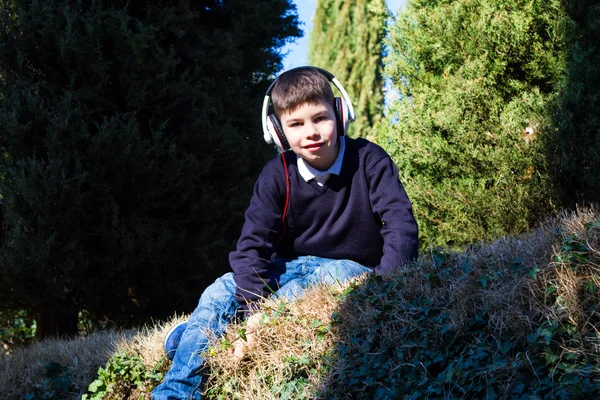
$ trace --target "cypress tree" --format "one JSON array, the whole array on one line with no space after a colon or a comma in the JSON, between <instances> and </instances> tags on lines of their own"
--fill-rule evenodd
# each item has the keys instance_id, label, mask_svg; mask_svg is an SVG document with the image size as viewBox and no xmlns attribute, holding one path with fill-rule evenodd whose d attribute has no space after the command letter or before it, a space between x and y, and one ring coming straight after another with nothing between
<instances>
[{"instance_id":1,"label":"cypress tree","mask_svg":"<svg viewBox=\"0 0 600 400\"><path fill-rule=\"evenodd\" d=\"M349 135L366 137L381 118L383 110L382 45L385 32L386 9L384 0L318 0L313 20L313 27L309 39L309 64L317 66L331 71L344 87L351 99L357 115L357 121L351 125Z\"/></svg>"},{"instance_id":2,"label":"cypress tree","mask_svg":"<svg viewBox=\"0 0 600 400\"><path fill-rule=\"evenodd\" d=\"M78 312L85 309L94 320L108 319L125 327L150 316L163 317L178 311L190 311L205 286L229 268L227 255L237 239L255 176L270 153L260 138L260 104L271 76L281 68L280 46L300 34L295 8L289 0L227 1L205 0L192 1L24 1L7 1L0 31L0 151L0 192L3 198L4 242L0 250L0 303L4 308L33 310L37 317L39 336L75 332Z\"/></svg>"},{"instance_id":3,"label":"cypress tree","mask_svg":"<svg viewBox=\"0 0 600 400\"><path fill-rule=\"evenodd\" d=\"M379 132L378 140L392 155L398 165L421 227L423 245L462 245L527 230L555 208L545 153L545 140L551 125L551 110L558 97L560 83L566 72L566 50L565 33L570 21L560 0L506 1L490 0L442 1L411 0L390 29L389 44L390 53L386 60L387 71L400 95L386 124Z\"/></svg>"}]
</instances>

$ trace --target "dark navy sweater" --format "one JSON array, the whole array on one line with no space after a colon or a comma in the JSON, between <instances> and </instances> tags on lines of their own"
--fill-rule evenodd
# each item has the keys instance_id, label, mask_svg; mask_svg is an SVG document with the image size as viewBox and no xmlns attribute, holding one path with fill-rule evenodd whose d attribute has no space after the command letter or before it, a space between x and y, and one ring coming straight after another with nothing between
<instances>
[{"instance_id":1,"label":"dark navy sweater","mask_svg":"<svg viewBox=\"0 0 600 400\"><path fill-rule=\"evenodd\" d=\"M299 173L295 153L288 151L284 155L288 170L290 189L288 210L283 224L282 216L286 200L286 182L284 168L281 156L269 161L263 169L255 185L253 197L245 215L245 222L235 251L229 257L237 287L236 296L242 308L247 310L247 303L269 294L267 285L275 291L278 287L278 277L285 271L276 271L270 262L278 257L293 257L309 255L335 259L348 259L374 269L380 275L417 257L418 228L412 212L411 204L399 179L397 168L387 153L380 147L364 139L352 139L345 137L346 147L340 175L331 175L323 187L313 180L306 182Z\"/></svg>"}]
</instances>

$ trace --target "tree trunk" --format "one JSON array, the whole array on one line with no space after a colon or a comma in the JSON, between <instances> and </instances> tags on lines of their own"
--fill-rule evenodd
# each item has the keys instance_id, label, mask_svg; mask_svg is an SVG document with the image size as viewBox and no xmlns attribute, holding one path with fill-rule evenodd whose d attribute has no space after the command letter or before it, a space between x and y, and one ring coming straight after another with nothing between
<instances>
[{"instance_id":1,"label":"tree trunk","mask_svg":"<svg viewBox=\"0 0 600 400\"><path fill-rule=\"evenodd\" d=\"M47 305L37 309L35 313L36 325L36 339L43 339L51 337L71 337L76 336L78 329L78 312L67 307L59 305Z\"/></svg>"}]
</instances>

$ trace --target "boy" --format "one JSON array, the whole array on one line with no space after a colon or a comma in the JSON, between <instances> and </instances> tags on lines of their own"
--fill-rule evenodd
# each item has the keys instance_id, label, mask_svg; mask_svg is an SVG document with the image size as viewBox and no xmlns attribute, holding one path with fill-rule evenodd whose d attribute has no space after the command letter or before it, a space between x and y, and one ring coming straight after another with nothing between
<instances>
[{"instance_id":1,"label":"boy","mask_svg":"<svg viewBox=\"0 0 600 400\"><path fill-rule=\"evenodd\" d=\"M276 289L278 296L290 299L301 294L310 284L341 282L366 272L382 275L417 257L418 231L409 200L398 178L397 168L382 148L363 139L351 139L344 136L349 122L354 119L354 112L344 89L330 72L314 67L300 67L286 72L278 77L267 92L263 109L263 129L267 142L274 142L282 150L289 150L267 163L256 182L252 199L245 215L245 223L235 251L230 254L230 263L233 271L218 279L204 291L198 306L187 322L177 326L166 336L165 349L175 353L173 364L164 381L153 393L153 399L199 398L201 355L208 343L206 328L220 334L231 319L252 309L254 303ZM246 342L236 341L234 357L242 357ZM330 81L340 90L344 98L334 98ZM257 323L251 316L247 323L247 331L251 332ZM267 115L270 96L276 114Z\"/></svg>"}]
</instances>

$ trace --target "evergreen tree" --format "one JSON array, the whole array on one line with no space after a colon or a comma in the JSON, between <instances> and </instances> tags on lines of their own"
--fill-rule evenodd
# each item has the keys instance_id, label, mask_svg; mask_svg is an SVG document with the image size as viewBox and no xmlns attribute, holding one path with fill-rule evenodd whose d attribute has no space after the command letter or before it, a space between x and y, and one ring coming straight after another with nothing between
<instances>
[{"instance_id":1,"label":"evergreen tree","mask_svg":"<svg viewBox=\"0 0 600 400\"><path fill-rule=\"evenodd\" d=\"M553 180L556 188L556 195L560 205L564 207L574 208L577 203L600 203L600 19L600 1L596 0L565 1L565 7L571 19L568 34L568 44L567 73L561 87L560 95L553 116L554 124L548 142L548 152Z\"/></svg>"},{"instance_id":2,"label":"evergreen tree","mask_svg":"<svg viewBox=\"0 0 600 400\"><path fill-rule=\"evenodd\" d=\"M421 227L423 245L459 245L524 231L553 208L544 144L550 124L550 110L558 96L560 82L565 74L565 34L569 19L560 0L506 1L491 0L441 1L412 0L398 17L390 31L389 42L390 53L386 61L387 70L400 94L389 120L379 133L378 140L392 155L398 165Z\"/></svg>"},{"instance_id":3,"label":"evergreen tree","mask_svg":"<svg viewBox=\"0 0 600 400\"><path fill-rule=\"evenodd\" d=\"M386 9L384 0L318 0L309 41L309 64L323 68L333 73L348 93L357 114L357 121L350 126L349 135L365 137L372 133L372 129L381 118L383 110L382 45L385 32Z\"/></svg>"},{"instance_id":4,"label":"evergreen tree","mask_svg":"<svg viewBox=\"0 0 600 400\"><path fill-rule=\"evenodd\" d=\"M0 304L5 308L34 310L37 317L39 335L75 332L78 312L86 309L95 319L106 318L118 324L130 324L150 315L162 318L177 311L190 311L205 286L229 268L226 254L234 247L252 190L254 178L270 153L260 138L260 105L271 76L281 68L280 46L301 34L291 0L275 0L119 1L4 0L0 36L0 177L0 192L3 198L4 242L0 250Z\"/></svg>"}]
</instances>

